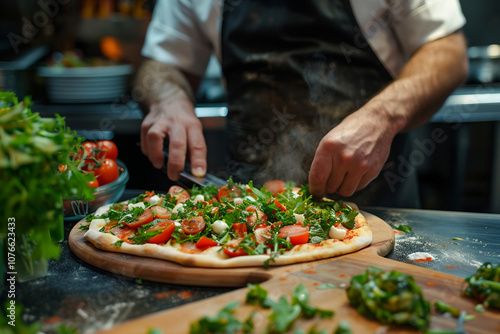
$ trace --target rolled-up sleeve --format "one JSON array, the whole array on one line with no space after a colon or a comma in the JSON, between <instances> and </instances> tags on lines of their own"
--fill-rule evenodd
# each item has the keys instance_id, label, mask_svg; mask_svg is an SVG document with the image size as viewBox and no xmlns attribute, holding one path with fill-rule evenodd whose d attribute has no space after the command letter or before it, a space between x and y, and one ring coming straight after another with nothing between
<instances>
[{"instance_id":1,"label":"rolled-up sleeve","mask_svg":"<svg viewBox=\"0 0 500 334\"><path fill-rule=\"evenodd\" d=\"M389 10L392 17L392 26L400 44L406 55L410 55L420 47L426 43L446 36L458 30L463 27L466 21L459 4L458 0L416 0L412 1L388 1Z\"/></svg>"},{"instance_id":2,"label":"rolled-up sleeve","mask_svg":"<svg viewBox=\"0 0 500 334\"><path fill-rule=\"evenodd\" d=\"M154 10L152 19L147 31L145 41L142 50L142 55L160 62L171 65L193 74L201 76L203 75L213 50L213 46L209 40L199 27L198 22L193 13L193 9L190 1L184 0L158 0Z\"/></svg>"}]
</instances>

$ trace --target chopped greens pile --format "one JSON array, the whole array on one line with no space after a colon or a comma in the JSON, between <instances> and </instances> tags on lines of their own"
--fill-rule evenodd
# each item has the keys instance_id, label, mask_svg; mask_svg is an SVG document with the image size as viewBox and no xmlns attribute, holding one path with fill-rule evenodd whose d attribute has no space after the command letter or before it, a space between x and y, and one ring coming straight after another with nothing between
<instances>
[{"instance_id":1,"label":"chopped greens pile","mask_svg":"<svg viewBox=\"0 0 500 334\"><path fill-rule=\"evenodd\" d=\"M246 297L246 304L259 306L266 309L271 309L272 313L268 316L269 322L264 333L284 333L292 328L293 324L300 316L308 319L318 316L321 318L330 318L334 315L333 311L319 309L309 304L310 295L304 285L298 284L294 290L291 302L289 302L285 296L281 296L278 301L273 301L267 298L267 291L258 284L248 284L249 290ZM190 334L223 333L229 334L238 332L247 333L251 333L254 326L252 320L255 312L251 313L249 317L242 323L233 316L234 311L240 303L237 302L231 302L216 315L212 317L205 317L196 322L192 323L190 329ZM323 333L323 331L318 332L314 326L308 333L310 334ZM297 329L295 333L303 333L303 331Z\"/></svg>"},{"instance_id":2,"label":"chopped greens pile","mask_svg":"<svg viewBox=\"0 0 500 334\"><path fill-rule=\"evenodd\" d=\"M415 282L412 276L400 273L396 271L386 272L378 268L370 267L365 273L355 276L351 280L351 285L347 288L346 292L351 305L357 309L359 313L367 317L375 319L385 324L394 324L409 325L420 330L424 330L428 328L430 320L430 304L423 298L421 290Z\"/></svg>"},{"instance_id":3,"label":"chopped greens pile","mask_svg":"<svg viewBox=\"0 0 500 334\"><path fill-rule=\"evenodd\" d=\"M486 262L479 267L475 274L465 280L468 284L464 292L465 296L471 297L479 301L487 308L495 308L500 309L500 265L494 266L490 262Z\"/></svg>"},{"instance_id":4,"label":"chopped greens pile","mask_svg":"<svg viewBox=\"0 0 500 334\"><path fill-rule=\"evenodd\" d=\"M15 268L10 268L6 271L17 271L19 281L36 276L37 266L43 270L43 262L59 256L60 248L53 242L63 240L63 215L61 194L78 195L91 200L93 189L86 185L94 176L79 173L69 158L70 154L76 151L82 139L65 127L64 119L57 115L53 118L43 118L31 112L29 99L19 102L13 93L0 92L0 182L2 186L0 201L2 203L0 231L0 244L7 245L7 236L15 236L15 247L4 249L16 254ZM66 164L71 172L62 174L57 171L60 164ZM8 265L0 263L1 268Z\"/></svg>"}]
</instances>

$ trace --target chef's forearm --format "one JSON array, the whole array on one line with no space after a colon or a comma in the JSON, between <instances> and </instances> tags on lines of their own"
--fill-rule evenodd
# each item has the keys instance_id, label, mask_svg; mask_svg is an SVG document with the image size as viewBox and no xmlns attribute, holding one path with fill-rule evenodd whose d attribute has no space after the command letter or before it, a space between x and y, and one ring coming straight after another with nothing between
<instances>
[{"instance_id":1,"label":"chef's forearm","mask_svg":"<svg viewBox=\"0 0 500 334\"><path fill-rule=\"evenodd\" d=\"M421 125L428 121L444 102L450 93L463 83L467 75L468 63L466 52L466 41L460 31L446 37L426 44L415 52L403 69L399 77L376 96L367 103L368 109L378 113L389 122L391 131L395 134Z\"/></svg>"},{"instance_id":2,"label":"chef's forearm","mask_svg":"<svg viewBox=\"0 0 500 334\"><path fill-rule=\"evenodd\" d=\"M200 79L197 77L184 72L176 68L159 62L154 60L147 59L143 63L138 71L135 83L137 90L138 88L137 98L147 111L153 104L157 104L170 101L171 99L182 100L189 103L194 104L194 93L198 86Z\"/></svg>"}]
</instances>

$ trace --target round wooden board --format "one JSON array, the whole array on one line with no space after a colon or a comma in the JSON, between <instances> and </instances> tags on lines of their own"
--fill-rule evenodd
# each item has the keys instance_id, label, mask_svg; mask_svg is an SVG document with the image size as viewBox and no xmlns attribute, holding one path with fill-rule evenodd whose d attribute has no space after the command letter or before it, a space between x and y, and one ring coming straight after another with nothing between
<instances>
[{"instance_id":1,"label":"round wooden board","mask_svg":"<svg viewBox=\"0 0 500 334\"><path fill-rule=\"evenodd\" d=\"M83 219L73 227L69 236L69 245L74 254L84 261L94 266L110 272L130 277L153 281L183 285L234 287L244 286L248 283L259 283L274 277L310 268L328 262L349 257L351 254L333 258L265 269L260 267L248 267L224 269L211 268L189 267L163 260L105 251L98 249L84 238L85 231L80 229L80 223L86 223ZM392 250L395 238L393 230L387 223L372 214L362 211L366 218L373 233L373 240L370 246L357 252L371 259L373 263Z\"/></svg>"}]
</instances>

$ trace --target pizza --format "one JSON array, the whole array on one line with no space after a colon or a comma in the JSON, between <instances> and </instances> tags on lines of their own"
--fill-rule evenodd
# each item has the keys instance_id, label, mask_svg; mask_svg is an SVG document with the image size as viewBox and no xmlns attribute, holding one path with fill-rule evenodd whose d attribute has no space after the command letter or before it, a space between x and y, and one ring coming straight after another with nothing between
<instances>
[{"instance_id":1,"label":"pizza","mask_svg":"<svg viewBox=\"0 0 500 334\"><path fill-rule=\"evenodd\" d=\"M270 181L259 189L251 184L235 184L230 178L228 185L219 189L214 186L186 189L173 185L165 195L148 192L124 202L107 205L98 209L95 213L87 217L85 238L98 249L166 260L189 266L218 268L284 265L333 257L353 252L370 245L372 241L372 232L366 220L355 204L323 199L318 201L312 198L307 186L297 187L279 180Z\"/></svg>"}]
</instances>

